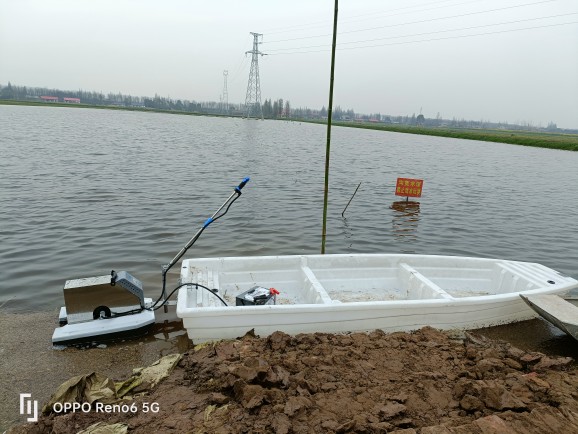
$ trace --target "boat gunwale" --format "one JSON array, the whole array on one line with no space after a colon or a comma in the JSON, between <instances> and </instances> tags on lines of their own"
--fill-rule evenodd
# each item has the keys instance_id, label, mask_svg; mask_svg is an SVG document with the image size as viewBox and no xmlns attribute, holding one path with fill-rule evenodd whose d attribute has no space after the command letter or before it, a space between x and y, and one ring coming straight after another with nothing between
<instances>
[{"instance_id":1,"label":"boat gunwale","mask_svg":"<svg viewBox=\"0 0 578 434\"><path fill-rule=\"evenodd\" d=\"M550 284L546 281L543 285L537 288L505 293L468 296L460 297L436 298L383 300L363 301L352 301L342 302L334 299L332 303L304 303L258 306L217 306L187 307L187 294L188 288L184 287L179 290L177 305L177 316L182 317L192 314L199 315L218 315L222 312L230 314L234 308L235 314L245 314L264 313L272 310L286 313L311 312L319 311L328 312L347 310L370 310L388 308L397 310L407 307L447 307L479 305L490 305L495 303L522 302L520 294L528 295L558 293L578 287L578 281L555 270L538 263L492 258L484 258L461 256L372 253L361 254L301 255L280 255L236 257L190 258L183 261L181 270L188 269L193 264L197 266L204 261L212 262L220 267L225 262L237 262L262 259L266 261L284 260L302 261L309 258L343 259L348 258L373 258L396 259L395 263L399 264L412 258L443 260L500 264L509 263L530 265L538 268L543 272L553 273L563 279L561 283Z\"/></svg>"},{"instance_id":2,"label":"boat gunwale","mask_svg":"<svg viewBox=\"0 0 578 434\"><path fill-rule=\"evenodd\" d=\"M229 312L233 309L240 311L249 311L253 312L258 311L269 310L294 311L298 309L314 310L317 308L321 310L333 310L337 311L346 309L348 310L357 308L365 310L368 308L376 309L385 307L389 307L397 309L406 306L416 307L417 306L430 306L445 305L449 306L458 305L467 305L501 303L512 301L518 301L520 294L525 295L545 294L558 293L567 289L565 287L559 288L552 286L546 291L542 288L502 294L466 297L442 299L443 298L432 298L405 300L386 300L341 302L337 301L329 304L319 303L307 303L248 306L219 306L189 307L181 308L186 301L181 301L181 296L179 292L177 304L177 313L188 312L198 313L207 311L216 312L220 311Z\"/></svg>"}]
</instances>

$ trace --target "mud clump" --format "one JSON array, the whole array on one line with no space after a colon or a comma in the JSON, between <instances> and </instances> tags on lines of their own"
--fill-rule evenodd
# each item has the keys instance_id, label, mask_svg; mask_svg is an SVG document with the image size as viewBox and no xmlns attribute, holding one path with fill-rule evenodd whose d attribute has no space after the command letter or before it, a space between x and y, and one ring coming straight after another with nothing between
<instances>
[{"instance_id":1,"label":"mud clump","mask_svg":"<svg viewBox=\"0 0 578 434\"><path fill-rule=\"evenodd\" d=\"M292 336L279 332L263 339L248 335L240 339L204 345L185 353L172 374L151 392L132 401L139 410L133 413L83 413L53 414L41 417L38 423L17 427L12 432L75 433L98 422L125 424L129 433L172 432L215 433L428 433L498 433L578 432L578 376L570 358L551 358L539 353L527 353L502 342L492 341L467 333L457 337L428 327L415 332L386 334L381 331L338 335L320 333ZM157 412L143 412L143 403L156 403Z\"/></svg>"}]
</instances>

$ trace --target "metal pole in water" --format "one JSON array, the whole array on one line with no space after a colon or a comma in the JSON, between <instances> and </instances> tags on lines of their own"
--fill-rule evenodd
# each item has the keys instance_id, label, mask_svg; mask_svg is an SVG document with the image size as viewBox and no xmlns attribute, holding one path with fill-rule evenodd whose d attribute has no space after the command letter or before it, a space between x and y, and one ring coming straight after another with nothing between
<instances>
[{"instance_id":1,"label":"metal pole in water","mask_svg":"<svg viewBox=\"0 0 578 434\"><path fill-rule=\"evenodd\" d=\"M342 213L342 217L344 217L344 214L346 210L350 204L358 190L361 185L361 182L360 182L357 187L355 191L350 199Z\"/></svg>"},{"instance_id":2,"label":"metal pole in water","mask_svg":"<svg viewBox=\"0 0 578 434\"><path fill-rule=\"evenodd\" d=\"M325 253L326 232L327 228L326 222L327 218L328 191L329 189L329 165L330 151L331 129L332 114L333 96L334 76L336 42L337 27L338 9L338 0L335 0L333 33L331 61L330 84L328 109L327 132L326 158L325 165L324 203L323 208L323 218L322 237L321 254Z\"/></svg>"}]
</instances>

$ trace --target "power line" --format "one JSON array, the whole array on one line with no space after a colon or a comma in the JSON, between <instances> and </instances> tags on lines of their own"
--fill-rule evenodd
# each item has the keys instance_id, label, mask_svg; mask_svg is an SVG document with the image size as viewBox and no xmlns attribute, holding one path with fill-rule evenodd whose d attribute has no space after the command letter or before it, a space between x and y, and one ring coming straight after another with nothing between
<instances>
[{"instance_id":1,"label":"power line","mask_svg":"<svg viewBox=\"0 0 578 434\"><path fill-rule=\"evenodd\" d=\"M460 6L466 4L482 1L485 0L472 0L455 4L443 6L436 8L427 8L393 14L390 13L401 10L414 9L423 6L435 4L446 3L453 0L444 0L442 1L438 1L426 3L422 5L406 6L388 10L356 15L352 15L351 18L354 18L370 16L373 18L384 15L393 16L411 13L426 11L439 8ZM267 31L268 34L275 34L291 32L297 29L307 27L319 27L327 25L326 19L305 24L302 24L286 27L279 29ZM340 20L340 24L361 21L366 19L357 20L353 19L346 19L344 20Z\"/></svg>"},{"instance_id":2,"label":"power line","mask_svg":"<svg viewBox=\"0 0 578 434\"><path fill-rule=\"evenodd\" d=\"M413 22L401 24L389 25L365 29L346 31L348 32L342 32L342 34L356 33L364 31L376 30L382 28L393 27L412 24L442 20L447 19L458 18L485 13L495 12L529 6L557 1L558 0L542 0L537 2L511 6L506 7L475 12L466 13L452 16L433 18L425 20L421 20Z\"/></svg>"},{"instance_id":3,"label":"power line","mask_svg":"<svg viewBox=\"0 0 578 434\"><path fill-rule=\"evenodd\" d=\"M356 47L352 47L340 48L340 50L346 50L381 47L384 46L402 45L426 42L430 42L444 40L456 39L497 34L515 32L520 31L554 27L574 24L578 24L578 20L573 22L561 23L548 25L529 27L482 33L477 34L452 36L439 38L428 39L413 41L409 41L392 43L371 45ZM301 51L272 54L270 55L278 55L299 54L312 53L327 52L328 48L323 50Z\"/></svg>"},{"instance_id":4,"label":"power line","mask_svg":"<svg viewBox=\"0 0 578 434\"><path fill-rule=\"evenodd\" d=\"M455 4L442 6L419 9L414 11L407 11L393 14L386 12L382 13L378 13L358 15L358 17L365 16L370 16L366 18L357 19L345 20L346 23L352 23L385 17L387 18L402 15L410 14L414 14L418 12L422 12L445 8L452 7L460 6L472 3L475 3L486 0L471 0ZM398 8L401 9L406 9L412 7L406 7L404 8Z\"/></svg>"},{"instance_id":5,"label":"power line","mask_svg":"<svg viewBox=\"0 0 578 434\"><path fill-rule=\"evenodd\" d=\"M231 77L230 83L234 83L235 82L241 77L242 73L246 70L246 66L248 63L248 56L247 58L245 54L244 57L239 66L235 72Z\"/></svg>"},{"instance_id":6,"label":"power line","mask_svg":"<svg viewBox=\"0 0 578 434\"><path fill-rule=\"evenodd\" d=\"M237 68L234 68L234 72L231 75L231 81L233 81L237 78L239 73L242 69L245 64L246 64L247 60L246 52L250 46L252 42L253 41L247 40L247 44L244 44L245 48L242 52L240 56L237 64Z\"/></svg>"},{"instance_id":7,"label":"power line","mask_svg":"<svg viewBox=\"0 0 578 434\"><path fill-rule=\"evenodd\" d=\"M541 0L541 1L499 8L461 14L449 16L433 18L409 22L381 26L361 29L340 32L341 35L345 34L356 33L381 29L386 28L396 27L414 24L418 24L428 22L438 21L447 19L458 18L480 14L500 11L540 4L553 2L558 0ZM324 34L322 35L317 35L311 36L269 41L267 43L269 44L279 42L283 42L315 38L331 36L330 34Z\"/></svg>"},{"instance_id":8,"label":"power line","mask_svg":"<svg viewBox=\"0 0 578 434\"><path fill-rule=\"evenodd\" d=\"M459 28L443 30L412 34L369 39L357 41L343 42L340 43L341 46L369 42L392 39L396 39L428 35L458 31L469 30L480 28L490 27L532 21L563 17L573 15L578 15L578 11L573 13L553 15L552 16L531 18L506 22ZM273 53L281 51L288 51L293 50L326 47L326 45L314 45L312 46L297 47L287 48L283 48L269 51Z\"/></svg>"}]
</instances>

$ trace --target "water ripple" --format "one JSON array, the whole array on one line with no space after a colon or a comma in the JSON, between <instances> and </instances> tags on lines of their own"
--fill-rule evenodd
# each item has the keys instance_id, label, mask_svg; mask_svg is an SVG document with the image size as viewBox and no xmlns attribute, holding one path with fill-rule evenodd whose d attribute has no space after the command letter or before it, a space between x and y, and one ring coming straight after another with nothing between
<instances>
[{"instance_id":1,"label":"water ripple","mask_svg":"<svg viewBox=\"0 0 578 434\"><path fill-rule=\"evenodd\" d=\"M52 309L62 303L62 287L66 279L106 274L112 269L126 269L143 281L148 296L155 296L160 286L160 266L169 262L246 175L252 179L226 217L209 227L195 246L187 253L187 257L250 255L311 254L320 252L325 154L325 127L321 125L82 109L0 106L0 302L15 297L5 308L25 310ZM334 128L332 136L331 170L328 215L327 252L334 253L395 252L499 257L539 262L578 278L578 225L574 224L578 209L578 153L435 137L416 136L359 129ZM391 206L402 198L394 196L396 177L424 178L424 193L417 212ZM362 186L342 218L341 213L359 182ZM178 281L178 267L170 272L170 285Z\"/></svg>"}]
</instances>

